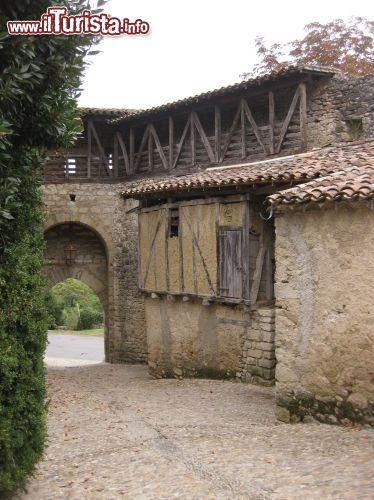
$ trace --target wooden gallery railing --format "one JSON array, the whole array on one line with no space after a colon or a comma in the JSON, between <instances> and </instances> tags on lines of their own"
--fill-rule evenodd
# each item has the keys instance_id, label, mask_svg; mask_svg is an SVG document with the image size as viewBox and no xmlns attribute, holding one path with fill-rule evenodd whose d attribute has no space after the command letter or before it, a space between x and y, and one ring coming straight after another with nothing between
<instances>
[{"instance_id":1,"label":"wooden gallery railing","mask_svg":"<svg viewBox=\"0 0 374 500\"><path fill-rule=\"evenodd\" d=\"M264 95L261 109L263 117L259 126L248 100L242 97L231 103L235 108L231 118L222 119L225 108L212 104L210 118L204 127L198 110L191 109L182 117L177 115L173 116L166 114L154 122L125 123L115 126L107 124L105 148L92 120L87 122L85 142L81 141L81 147L73 149L67 154L50 156L44 168L44 177L46 182L64 182L74 180L109 180L122 179L134 175L148 176L154 173L181 173L193 171L200 167L264 159L274 155L299 152L307 150L307 113L306 84L302 82L292 89L287 107L282 103L282 110L276 112L275 93L271 91ZM179 126L177 135L175 123L178 119ZM282 100L278 97L278 104Z\"/></svg>"}]
</instances>

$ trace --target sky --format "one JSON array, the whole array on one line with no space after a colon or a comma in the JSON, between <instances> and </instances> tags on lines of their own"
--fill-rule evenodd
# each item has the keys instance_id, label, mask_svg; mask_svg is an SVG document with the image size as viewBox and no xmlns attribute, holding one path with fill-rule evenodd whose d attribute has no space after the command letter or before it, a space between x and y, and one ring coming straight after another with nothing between
<instances>
[{"instance_id":1,"label":"sky","mask_svg":"<svg viewBox=\"0 0 374 500\"><path fill-rule=\"evenodd\" d=\"M307 2L288 0L225 0L188 0L183 2L175 0L110 0L103 9L106 14L120 18L127 18L132 22L140 18L150 24L150 32L146 35L133 36L123 35L115 37L105 36L99 47L100 53L93 58L85 73L79 105L89 107L144 109L192 96L240 81L240 74L251 69L256 60L255 37L259 35L264 37L268 45L275 42L283 43L304 36L303 27L310 22L317 21L323 23L339 18L346 20L355 15L373 19L373 7L370 0L314 0Z\"/></svg>"}]
</instances>

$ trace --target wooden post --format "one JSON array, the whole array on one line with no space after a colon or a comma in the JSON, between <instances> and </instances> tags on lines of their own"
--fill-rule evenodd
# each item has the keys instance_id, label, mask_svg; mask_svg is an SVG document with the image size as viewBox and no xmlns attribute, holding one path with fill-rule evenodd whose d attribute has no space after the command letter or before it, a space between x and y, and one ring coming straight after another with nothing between
<instances>
[{"instance_id":1,"label":"wooden post","mask_svg":"<svg viewBox=\"0 0 374 500\"><path fill-rule=\"evenodd\" d=\"M190 123L190 132L191 152L191 163L192 165L196 165L196 144L195 125L192 116L192 111L189 117Z\"/></svg>"},{"instance_id":2,"label":"wooden post","mask_svg":"<svg viewBox=\"0 0 374 500\"><path fill-rule=\"evenodd\" d=\"M130 152L130 173L134 173L134 131L132 127L130 129L129 139L130 147L129 146Z\"/></svg>"},{"instance_id":3,"label":"wooden post","mask_svg":"<svg viewBox=\"0 0 374 500\"><path fill-rule=\"evenodd\" d=\"M129 174L131 173L130 167L130 163L129 158L127 151L126 146L120 133L117 130L116 135L116 137L119 145L121 148L125 166L126 173Z\"/></svg>"},{"instance_id":4,"label":"wooden post","mask_svg":"<svg viewBox=\"0 0 374 500\"><path fill-rule=\"evenodd\" d=\"M245 120L244 105L242 105L241 108L241 157L243 160L246 156L246 141L245 132L246 134L245 125Z\"/></svg>"},{"instance_id":5,"label":"wooden post","mask_svg":"<svg viewBox=\"0 0 374 500\"><path fill-rule=\"evenodd\" d=\"M274 93L271 91L269 91L269 146L270 154L274 154L274 147L275 149L274 140L275 118L275 104Z\"/></svg>"},{"instance_id":6,"label":"wooden post","mask_svg":"<svg viewBox=\"0 0 374 500\"><path fill-rule=\"evenodd\" d=\"M153 139L152 135L149 130L148 135L148 169L149 171L153 171Z\"/></svg>"},{"instance_id":7,"label":"wooden post","mask_svg":"<svg viewBox=\"0 0 374 500\"><path fill-rule=\"evenodd\" d=\"M173 158L174 140L174 121L172 116L169 116L169 170L171 170L173 166Z\"/></svg>"},{"instance_id":8,"label":"wooden post","mask_svg":"<svg viewBox=\"0 0 374 500\"><path fill-rule=\"evenodd\" d=\"M219 106L216 105L214 109L215 111L215 162L219 162L220 160L221 146L221 112Z\"/></svg>"},{"instance_id":9,"label":"wooden post","mask_svg":"<svg viewBox=\"0 0 374 500\"><path fill-rule=\"evenodd\" d=\"M118 138L116 133L114 137L113 152L113 174L114 178L118 178L119 160L119 151Z\"/></svg>"},{"instance_id":10,"label":"wooden post","mask_svg":"<svg viewBox=\"0 0 374 500\"><path fill-rule=\"evenodd\" d=\"M306 84L302 82L299 87L300 97L300 123L301 143L301 147L303 151L307 150L307 105Z\"/></svg>"}]
</instances>

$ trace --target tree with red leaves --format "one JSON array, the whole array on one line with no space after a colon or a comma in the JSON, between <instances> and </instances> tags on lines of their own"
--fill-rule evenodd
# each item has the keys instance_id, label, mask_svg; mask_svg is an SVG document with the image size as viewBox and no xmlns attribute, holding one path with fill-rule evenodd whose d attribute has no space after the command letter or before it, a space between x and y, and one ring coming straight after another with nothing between
<instances>
[{"instance_id":1,"label":"tree with red leaves","mask_svg":"<svg viewBox=\"0 0 374 500\"><path fill-rule=\"evenodd\" d=\"M243 78L254 77L278 71L292 65L299 65L326 66L335 68L352 77L359 77L374 72L374 22L361 17L353 17L347 22L337 19L325 24L314 22L305 26L306 36L301 39L297 39L285 44L276 43L267 48L263 37L259 36L255 41L259 62L254 65L252 71L242 74Z\"/></svg>"}]
</instances>

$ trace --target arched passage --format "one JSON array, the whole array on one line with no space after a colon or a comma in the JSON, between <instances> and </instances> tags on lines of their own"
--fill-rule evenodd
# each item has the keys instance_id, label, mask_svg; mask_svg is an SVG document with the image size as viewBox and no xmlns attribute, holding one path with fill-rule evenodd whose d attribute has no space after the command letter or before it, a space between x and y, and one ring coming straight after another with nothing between
<instances>
[{"instance_id":1,"label":"arched passage","mask_svg":"<svg viewBox=\"0 0 374 500\"><path fill-rule=\"evenodd\" d=\"M74 278L81 281L87 285L94 291L101 301L105 315L104 342L106 360L108 356L108 340L109 336L108 325L108 263L107 254L104 243L96 232L86 225L75 222L65 222L49 228L45 233L46 246L44 271L48 280L47 289L51 288L58 283L70 278Z\"/></svg>"}]
</instances>

